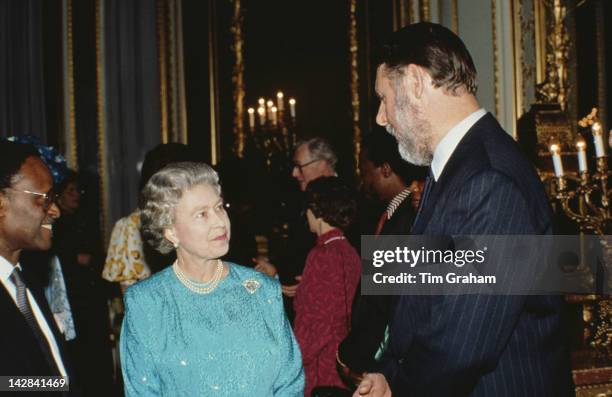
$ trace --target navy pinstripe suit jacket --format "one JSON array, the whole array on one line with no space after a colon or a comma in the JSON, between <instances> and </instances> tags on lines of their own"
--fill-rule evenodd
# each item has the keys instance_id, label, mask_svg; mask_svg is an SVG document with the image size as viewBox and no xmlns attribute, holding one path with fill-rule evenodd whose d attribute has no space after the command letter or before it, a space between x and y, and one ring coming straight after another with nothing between
<instances>
[{"instance_id":1,"label":"navy pinstripe suit jacket","mask_svg":"<svg viewBox=\"0 0 612 397\"><path fill-rule=\"evenodd\" d=\"M563 302L561 296L509 296L463 295L459 296L402 296L397 298L391 320L389 348L381 366L395 396L563 396L574 394L566 338L561 321ZM552 233L550 207L542 185L533 167L510 136L506 134L491 114L486 114L470 129L456 148L431 192L427 204L413 226L412 234L437 235L538 235Z\"/></svg>"}]
</instances>

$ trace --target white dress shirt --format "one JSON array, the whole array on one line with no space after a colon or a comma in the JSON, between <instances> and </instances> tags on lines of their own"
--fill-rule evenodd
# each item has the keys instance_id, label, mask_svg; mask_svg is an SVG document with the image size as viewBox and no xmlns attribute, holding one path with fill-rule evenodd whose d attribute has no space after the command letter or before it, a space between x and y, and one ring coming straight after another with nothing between
<instances>
[{"instance_id":1,"label":"white dress shirt","mask_svg":"<svg viewBox=\"0 0 612 397\"><path fill-rule=\"evenodd\" d=\"M40 308L29 289L26 289L27 297L36 320L46 338L57 366L62 376L67 376L66 370L63 363L57 342ZM14 269L13 265L4 258L5 257L0 256L0 281L11 297L17 307L16 287L10 279L10 276ZM21 266L17 263L17 267L21 270Z\"/></svg>"},{"instance_id":2,"label":"white dress shirt","mask_svg":"<svg viewBox=\"0 0 612 397\"><path fill-rule=\"evenodd\" d=\"M487 113L485 109L481 108L480 109L472 113L452 128L438 144L434 152L431 167L433 175L437 182L443 170L454 151L461 140L473 125Z\"/></svg>"}]
</instances>

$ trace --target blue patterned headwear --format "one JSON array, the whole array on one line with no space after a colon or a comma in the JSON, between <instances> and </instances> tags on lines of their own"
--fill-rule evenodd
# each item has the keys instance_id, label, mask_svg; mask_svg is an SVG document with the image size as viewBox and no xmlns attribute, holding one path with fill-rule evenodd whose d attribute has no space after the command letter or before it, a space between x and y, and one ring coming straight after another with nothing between
<instances>
[{"instance_id":1,"label":"blue patterned headwear","mask_svg":"<svg viewBox=\"0 0 612 397\"><path fill-rule=\"evenodd\" d=\"M22 136L11 136L4 139L6 140L17 143L33 145L38 151L42 160L48 167L52 175L55 184L59 183L64 179L68 172L68 168L66 160L54 147L45 145L41 143L39 138L31 135L24 135Z\"/></svg>"}]
</instances>

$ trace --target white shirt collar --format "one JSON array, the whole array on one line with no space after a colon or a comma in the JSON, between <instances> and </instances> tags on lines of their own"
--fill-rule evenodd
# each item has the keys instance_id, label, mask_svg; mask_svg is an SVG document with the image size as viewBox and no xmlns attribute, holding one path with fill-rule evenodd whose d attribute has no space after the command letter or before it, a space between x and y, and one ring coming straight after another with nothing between
<instances>
[{"instance_id":1,"label":"white shirt collar","mask_svg":"<svg viewBox=\"0 0 612 397\"><path fill-rule=\"evenodd\" d=\"M2 256L0 256L0 280L2 280L2 282L6 282L9 278L14 269L14 266L7 260ZM17 264L17 266L21 271L21 267L20 264Z\"/></svg>"},{"instance_id":2,"label":"white shirt collar","mask_svg":"<svg viewBox=\"0 0 612 397\"><path fill-rule=\"evenodd\" d=\"M435 180L438 180L444 168L460 141L474 124L487 113L485 109L482 108L472 113L452 128L444 137L437 146L434 152L431 167Z\"/></svg>"}]
</instances>

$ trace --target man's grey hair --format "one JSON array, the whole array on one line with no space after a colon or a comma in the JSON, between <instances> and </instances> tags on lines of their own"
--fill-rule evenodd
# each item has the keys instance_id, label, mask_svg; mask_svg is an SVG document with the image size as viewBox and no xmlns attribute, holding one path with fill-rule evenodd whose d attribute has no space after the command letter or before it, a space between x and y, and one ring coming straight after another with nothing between
<instances>
[{"instance_id":1,"label":"man's grey hair","mask_svg":"<svg viewBox=\"0 0 612 397\"><path fill-rule=\"evenodd\" d=\"M219 195L221 191L218 175L214 169L205 163L195 162L179 162L170 164L153 175L142 190L143 203L141 211L141 229L143 236L152 247L163 254L171 252L174 248L172 243L165 238L164 230L173 226L175 209L184 192L197 185L208 185L215 189Z\"/></svg>"},{"instance_id":2,"label":"man's grey hair","mask_svg":"<svg viewBox=\"0 0 612 397\"><path fill-rule=\"evenodd\" d=\"M327 162L331 169L335 172L338 159L336 154L332 148L331 144L325 139L320 137L317 137L306 140L302 140L297 143L296 148L297 148L306 144L312 160L323 160Z\"/></svg>"}]
</instances>

